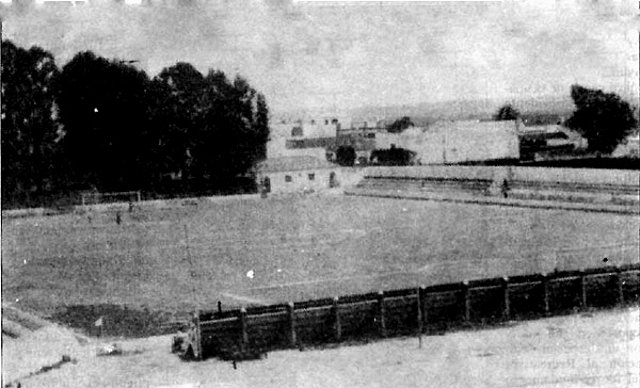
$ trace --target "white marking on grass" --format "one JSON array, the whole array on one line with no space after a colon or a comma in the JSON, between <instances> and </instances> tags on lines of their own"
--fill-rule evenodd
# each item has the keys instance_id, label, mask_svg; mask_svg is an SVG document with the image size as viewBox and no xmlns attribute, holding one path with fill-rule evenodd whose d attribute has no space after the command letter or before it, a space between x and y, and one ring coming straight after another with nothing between
<instances>
[{"instance_id":1,"label":"white marking on grass","mask_svg":"<svg viewBox=\"0 0 640 388\"><path fill-rule=\"evenodd\" d=\"M393 272L378 273L367 275L359 275L346 277L330 278L319 279L300 281L291 282L265 286L247 288L246 290L254 291L274 289L294 286L316 284L334 282L342 282L350 280L367 279L401 275L416 275L417 271L391 271Z\"/></svg>"},{"instance_id":2,"label":"white marking on grass","mask_svg":"<svg viewBox=\"0 0 640 388\"><path fill-rule=\"evenodd\" d=\"M225 297L243 302L248 303L260 305L267 305L271 303L270 301L266 300L264 300L248 297L241 295L232 294L227 292L220 294Z\"/></svg>"}]
</instances>

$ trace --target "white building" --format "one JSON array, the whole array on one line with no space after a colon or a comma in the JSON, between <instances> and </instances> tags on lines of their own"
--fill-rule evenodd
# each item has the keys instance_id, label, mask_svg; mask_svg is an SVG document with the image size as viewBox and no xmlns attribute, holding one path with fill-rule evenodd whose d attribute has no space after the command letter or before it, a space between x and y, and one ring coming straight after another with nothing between
<instances>
[{"instance_id":1,"label":"white building","mask_svg":"<svg viewBox=\"0 0 640 388\"><path fill-rule=\"evenodd\" d=\"M269 193L314 192L339 186L338 173L340 167L330 163L325 160L316 158L312 156L304 155L306 156L296 156L278 157L265 160L258 165L257 172L257 184Z\"/></svg>"},{"instance_id":2,"label":"white building","mask_svg":"<svg viewBox=\"0 0 640 388\"><path fill-rule=\"evenodd\" d=\"M516 121L439 121L426 128L412 127L398 134L388 133L376 133L376 148L381 149L394 147L407 149L417 153L417 158L421 164L435 164L504 159L518 159L520 155L517 125Z\"/></svg>"}]
</instances>

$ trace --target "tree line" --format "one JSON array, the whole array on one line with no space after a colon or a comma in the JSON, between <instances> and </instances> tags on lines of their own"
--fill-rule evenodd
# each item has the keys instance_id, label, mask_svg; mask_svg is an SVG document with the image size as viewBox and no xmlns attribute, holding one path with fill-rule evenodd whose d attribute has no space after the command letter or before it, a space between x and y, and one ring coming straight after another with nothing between
<instances>
[{"instance_id":1,"label":"tree line","mask_svg":"<svg viewBox=\"0 0 640 388\"><path fill-rule=\"evenodd\" d=\"M181 62L166 68L152 78L128 61L103 58L89 51L78 53L66 64L59 69L52 54L38 47L24 49L5 39L2 43L2 204L30 205L56 193L72 192L81 190L116 191L141 190L162 191L178 182L190 182L190 189L206 187L230 191L241 176L248 176L254 164L266 157L266 143L269 137L268 107L265 98L240 76L230 79L222 71L210 70L204 75L189 63Z\"/></svg>"}]
</instances>

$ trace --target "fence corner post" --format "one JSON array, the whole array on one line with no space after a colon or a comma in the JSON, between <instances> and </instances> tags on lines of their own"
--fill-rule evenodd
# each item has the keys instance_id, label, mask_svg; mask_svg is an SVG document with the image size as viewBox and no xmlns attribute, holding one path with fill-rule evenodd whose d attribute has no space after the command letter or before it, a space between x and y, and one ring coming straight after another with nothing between
<instances>
[{"instance_id":1,"label":"fence corner post","mask_svg":"<svg viewBox=\"0 0 640 388\"><path fill-rule=\"evenodd\" d=\"M341 323L340 319L339 304L339 299L338 297L334 297L332 303L332 307L334 326L334 337L336 341L340 341L342 336Z\"/></svg>"},{"instance_id":2,"label":"fence corner post","mask_svg":"<svg viewBox=\"0 0 640 388\"><path fill-rule=\"evenodd\" d=\"M295 315L294 304L293 302L287 302L288 328L288 337L290 346L295 347L297 342L296 333Z\"/></svg>"},{"instance_id":3,"label":"fence corner post","mask_svg":"<svg viewBox=\"0 0 640 388\"><path fill-rule=\"evenodd\" d=\"M509 280L510 279L506 276L502 278L503 300L503 319L508 321L511 317L510 301Z\"/></svg>"},{"instance_id":4,"label":"fence corner post","mask_svg":"<svg viewBox=\"0 0 640 388\"><path fill-rule=\"evenodd\" d=\"M385 337L386 337L386 333L385 314L386 316L385 307L384 293L381 289L381 291L379 291L377 296L378 298L378 314L379 330L380 336Z\"/></svg>"}]
</instances>

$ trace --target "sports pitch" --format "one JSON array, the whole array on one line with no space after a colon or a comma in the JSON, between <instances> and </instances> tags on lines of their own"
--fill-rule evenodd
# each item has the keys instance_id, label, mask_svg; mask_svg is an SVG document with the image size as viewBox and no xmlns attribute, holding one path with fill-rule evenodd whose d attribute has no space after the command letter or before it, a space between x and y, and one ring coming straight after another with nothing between
<instances>
[{"instance_id":1,"label":"sports pitch","mask_svg":"<svg viewBox=\"0 0 640 388\"><path fill-rule=\"evenodd\" d=\"M114 210L55 216L2 220L2 282L3 300L47 314L62 306L113 304L158 311L183 312L198 308L213 309L220 300L225 307L274 303L472 279L638 262L640 219L632 215L447 203L438 202L341 196L337 195L215 201L199 200L168 208L156 208L143 204L131 213L123 211L119 225Z\"/></svg>"}]
</instances>

